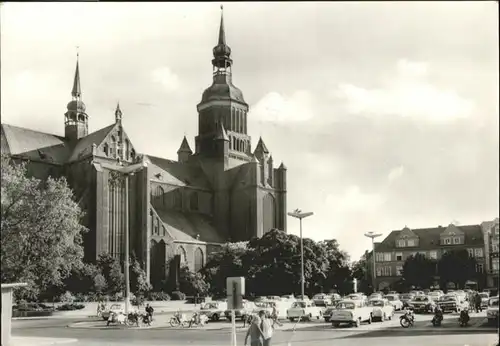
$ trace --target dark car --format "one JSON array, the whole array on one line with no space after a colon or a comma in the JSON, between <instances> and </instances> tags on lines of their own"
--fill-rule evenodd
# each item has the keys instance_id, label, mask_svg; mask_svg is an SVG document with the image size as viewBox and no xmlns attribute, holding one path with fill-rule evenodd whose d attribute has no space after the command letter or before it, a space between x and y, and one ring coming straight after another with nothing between
<instances>
[{"instance_id":1,"label":"dark car","mask_svg":"<svg viewBox=\"0 0 500 346\"><path fill-rule=\"evenodd\" d=\"M432 313L437 305L430 297L422 295L420 295L415 297L409 302L410 308L412 308L413 309L415 313Z\"/></svg>"},{"instance_id":2,"label":"dark car","mask_svg":"<svg viewBox=\"0 0 500 346\"><path fill-rule=\"evenodd\" d=\"M335 307L327 307L323 312L323 317L325 321L325 322L329 322L332 315L332 313L335 309Z\"/></svg>"}]
</instances>

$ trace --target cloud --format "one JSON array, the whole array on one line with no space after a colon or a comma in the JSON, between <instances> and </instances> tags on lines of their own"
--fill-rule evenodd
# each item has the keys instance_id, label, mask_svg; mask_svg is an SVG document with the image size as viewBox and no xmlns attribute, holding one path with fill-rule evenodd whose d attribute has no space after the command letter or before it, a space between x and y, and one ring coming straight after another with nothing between
<instances>
[{"instance_id":1,"label":"cloud","mask_svg":"<svg viewBox=\"0 0 500 346\"><path fill-rule=\"evenodd\" d=\"M156 69L152 71L151 75L154 82L161 84L167 92L171 92L175 91L179 89L180 85L179 77L174 73L173 73L169 67L164 66Z\"/></svg>"},{"instance_id":2,"label":"cloud","mask_svg":"<svg viewBox=\"0 0 500 346\"><path fill-rule=\"evenodd\" d=\"M461 98L455 91L439 88L428 81L428 65L424 63L401 60L397 64L397 75L384 86L380 88L369 89L349 84L341 84L332 92L332 96L344 101L347 112L353 114L383 115L409 117L437 122L444 122L459 118L469 117L474 108L474 103L470 100Z\"/></svg>"},{"instance_id":3,"label":"cloud","mask_svg":"<svg viewBox=\"0 0 500 346\"><path fill-rule=\"evenodd\" d=\"M295 92L290 96L283 95L277 92L271 92L267 94L251 108L251 113L250 117L258 121L271 122L301 122L309 120L314 117L312 106L313 106L312 96L310 92L305 90L300 90Z\"/></svg>"},{"instance_id":4,"label":"cloud","mask_svg":"<svg viewBox=\"0 0 500 346\"><path fill-rule=\"evenodd\" d=\"M400 166L393 168L389 173L387 178L389 182L392 182L400 178L404 173L404 168L403 166Z\"/></svg>"},{"instance_id":5,"label":"cloud","mask_svg":"<svg viewBox=\"0 0 500 346\"><path fill-rule=\"evenodd\" d=\"M339 196L331 194L327 196L326 203L330 209L336 213L349 212L372 212L379 208L385 201L382 195L376 194L363 193L358 185L351 185L345 190L343 194Z\"/></svg>"}]
</instances>

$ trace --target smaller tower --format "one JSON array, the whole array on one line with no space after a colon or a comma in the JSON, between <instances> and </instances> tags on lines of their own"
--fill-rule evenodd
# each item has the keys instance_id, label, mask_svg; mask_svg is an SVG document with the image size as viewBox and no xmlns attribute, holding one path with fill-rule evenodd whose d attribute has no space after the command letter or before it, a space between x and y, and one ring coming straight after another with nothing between
<instances>
[{"instance_id":1,"label":"smaller tower","mask_svg":"<svg viewBox=\"0 0 500 346\"><path fill-rule=\"evenodd\" d=\"M187 140L186 136L185 135L181 143L180 147L177 152L178 156L178 161L182 163L186 163L192 155L192 151Z\"/></svg>"},{"instance_id":2,"label":"smaller tower","mask_svg":"<svg viewBox=\"0 0 500 346\"><path fill-rule=\"evenodd\" d=\"M271 154L267 162L268 168L268 182L271 187L274 187L274 174L273 159Z\"/></svg>"},{"instance_id":3,"label":"smaller tower","mask_svg":"<svg viewBox=\"0 0 500 346\"><path fill-rule=\"evenodd\" d=\"M261 184L265 186L270 184L269 183L269 173L270 171L268 167L269 163L268 161L269 159L269 152L261 137L260 137L258 143L254 152L255 157L258 159L261 165Z\"/></svg>"},{"instance_id":4,"label":"smaller tower","mask_svg":"<svg viewBox=\"0 0 500 346\"><path fill-rule=\"evenodd\" d=\"M85 113L86 109L85 105L82 100L79 70L79 56L77 53L77 60L72 91L71 94L73 99L67 105L67 111L65 114L65 138L71 141L78 141L79 139L88 135L88 115Z\"/></svg>"},{"instance_id":5,"label":"smaller tower","mask_svg":"<svg viewBox=\"0 0 500 346\"><path fill-rule=\"evenodd\" d=\"M115 112L115 123L120 124L121 124L122 120L122 112L120 108L119 102L118 101L117 106Z\"/></svg>"}]
</instances>

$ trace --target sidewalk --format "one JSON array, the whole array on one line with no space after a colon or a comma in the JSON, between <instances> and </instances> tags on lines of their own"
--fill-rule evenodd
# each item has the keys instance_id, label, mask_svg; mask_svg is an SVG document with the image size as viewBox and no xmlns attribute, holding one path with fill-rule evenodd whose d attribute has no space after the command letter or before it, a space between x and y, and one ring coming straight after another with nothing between
<instances>
[{"instance_id":1,"label":"sidewalk","mask_svg":"<svg viewBox=\"0 0 500 346\"><path fill-rule=\"evenodd\" d=\"M37 346L56 345L73 343L78 341L77 339L61 338L55 338L33 337L20 337L12 336L10 346Z\"/></svg>"}]
</instances>

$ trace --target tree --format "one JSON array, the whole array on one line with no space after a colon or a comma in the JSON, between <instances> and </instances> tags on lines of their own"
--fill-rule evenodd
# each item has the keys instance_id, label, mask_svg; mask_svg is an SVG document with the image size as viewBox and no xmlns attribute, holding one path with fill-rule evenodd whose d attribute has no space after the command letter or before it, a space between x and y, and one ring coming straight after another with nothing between
<instances>
[{"instance_id":1,"label":"tree","mask_svg":"<svg viewBox=\"0 0 500 346\"><path fill-rule=\"evenodd\" d=\"M107 283L107 294L115 294L124 291L124 275L122 272L120 263L118 259L114 257L107 253L102 253L99 257L97 261L97 265L105 279Z\"/></svg>"},{"instance_id":2,"label":"tree","mask_svg":"<svg viewBox=\"0 0 500 346\"><path fill-rule=\"evenodd\" d=\"M82 234L87 230L80 223L84 213L73 199L73 194L64 178L56 179L48 178L45 182L27 175L26 164L13 164L8 156L2 154L1 163L1 277L2 283L17 282L28 282L28 287L18 291L18 296L34 299L41 290L45 290L52 286L60 286L65 278L69 276L72 270L81 266L83 257Z\"/></svg>"},{"instance_id":3,"label":"tree","mask_svg":"<svg viewBox=\"0 0 500 346\"><path fill-rule=\"evenodd\" d=\"M436 262L432 260L427 258L422 254L417 253L417 254L408 257L405 261L403 268L403 276L405 284L409 286L413 286L423 288L427 288L431 286L434 281L434 277L436 274Z\"/></svg>"},{"instance_id":4,"label":"tree","mask_svg":"<svg viewBox=\"0 0 500 346\"><path fill-rule=\"evenodd\" d=\"M71 274L64 282L65 290L69 291L73 293L81 293L85 294L91 292L95 292L95 279L99 276L103 276L100 270L95 264L84 263L80 268L76 268L72 270Z\"/></svg>"},{"instance_id":5,"label":"tree","mask_svg":"<svg viewBox=\"0 0 500 346\"><path fill-rule=\"evenodd\" d=\"M363 292L368 293L372 291L371 286L371 274L367 272L368 266L367 260L370 253L366 250L365 252L358 261L353 262L352 267L352 277L357 279L357 292Z\"/></svg>"},{"instance_id":6,"label":"tree","mask_svg":"<svg viewBox=\"0 0 500 346\"><path fill-rule=\"evenodd\" d=\"M136 296L143 295L148 292L153 288L147 279L146 272L142 268L140 264L136 258L132 255L130 262L131 263L130 268L130 280L131 290Z\"/></svg>"},{"instance_id":7,"label":"tree","mask_svg":"<svg viewBox=\"0 0 500 346\"><path fill-rule=\"evenodd\" d=\"M179 290L188 296L198 296L202 297L206 296L209 291L209 285L204 279L203 275L199 272L191 272L187 266L183 266L180 270L179 277Z\"/></svg>"},{"instance_id":8,"label":"tree","mask_svg":"<svg viewBox=\"0 0 500 346\"><path fill-rule=\"evenodd\" d=\"M438 269L441 282L445 286L452 281L457 287L463 288L467 280L473 279L478 277L476 270L476 260L471 256L469 254L467 250L464 249L460 250L455 250L449 251L442 255L442 256L438 263Z\"/></svg>"},{"instance_id":9,"label":"tree","mask_svg":"<svg viewBox=\"0 0 500 346\"><path fill-rule=\"evenodd\" d=\"M326 292L333 290L341 292L352 292L352 274L349 261L349 255L344 251L340 250L337 240L333 239L319 242L318 245L324 248L328 262L326 276L321 288Z\"/></svg>"}]
</instances>

